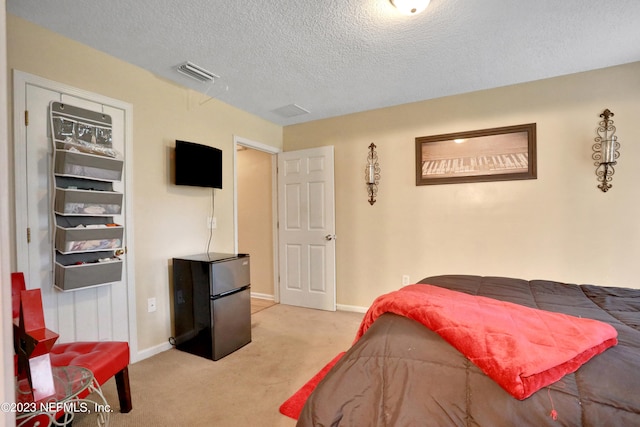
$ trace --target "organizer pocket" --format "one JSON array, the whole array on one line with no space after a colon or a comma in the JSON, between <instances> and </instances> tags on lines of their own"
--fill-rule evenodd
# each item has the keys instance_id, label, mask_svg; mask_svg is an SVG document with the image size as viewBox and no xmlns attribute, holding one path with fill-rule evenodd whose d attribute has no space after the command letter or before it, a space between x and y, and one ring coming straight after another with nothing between
<instances>
[{"instance_id":1,"label":"organizer pocket","mask_svg":"<svg viewBox=\"0 0 640 427\"><path fill-rule=\"evenodd\" d=\"M108 258L109 261L101 262L97 261L100 257L99 253L94 253L93 257L86 254L76 256L62 255L57 256L55 267L55 286L64 291L105 284L122 280L122 269L123 261L118 258Z\"/></svg>"},{"instance_id":2,"label":"organizer pocket","mask_svg":"<svg viewBox=\"0 0 640 427\"><path fill-rule=\"evenodd\" d=\"M56 188L54 212L63 215L81 215L102 216L119 215L121 212L123 194L114 192L71 189Z\"/></svg>"},{"instance_id":3,"label":"organizer pocket","mask_svg":"<svg viewBox=\"0 0 640 427\"><path fill-rule=\"evenodd\" d=\"M55 246L58 251L62 253L108 250L118 249L122 247L123 227L119 225L113 226L89 226L85 227L80 227L66 228L59 226L56 227L56 239Z\"/></svg>"},{"instance_id":4,"label":"organizer pocket","mask_svg":"<svg viewBox=\"0 0 640 427\"><path fill-rule=\"evenodd\" d=\"M60 175L111 181L120 181L122 177L123 161L118 159L102 156L64 150L56 150L55 169L55 174Z\"/></svg>"}]
</instances>

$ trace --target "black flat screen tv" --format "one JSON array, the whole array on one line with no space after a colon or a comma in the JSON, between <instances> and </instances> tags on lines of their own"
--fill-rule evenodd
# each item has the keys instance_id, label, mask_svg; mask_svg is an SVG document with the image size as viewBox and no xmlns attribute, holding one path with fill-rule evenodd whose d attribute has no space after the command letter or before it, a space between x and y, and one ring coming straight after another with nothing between
<instances>
[{"instance_id":1,"label":"black flat screen tv","mask_svg":"<svg viewBox=\"0 0 640 427\"><path fill-rule=\"evenodd\" d=\"M222 151L217 148L190 142L176 140L175 153L175 185L181 185L216 188L222 189Z\"/></svg>"}]
</instances>

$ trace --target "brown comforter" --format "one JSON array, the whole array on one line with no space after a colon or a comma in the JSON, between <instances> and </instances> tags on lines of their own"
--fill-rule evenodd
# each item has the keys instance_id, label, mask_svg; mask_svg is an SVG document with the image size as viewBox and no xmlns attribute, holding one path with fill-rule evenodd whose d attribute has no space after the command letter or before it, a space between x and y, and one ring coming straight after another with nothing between
<instances>
[{"instance_id":1,"label":"brown comforter","mask_svg":"<svg viewBox=\"0 0 640 427\"><path fill-rule=\"evenodd\" d=\"M617 426L640 425L640 290L602 287L586 285L578 286L546 281L525 281L516 279L470 276L440 276L427 278L421 282L475 295L480 295L544 310L598 320L612 325L618 332L618 345L595 357L577 370L521 401L511 396L440 336L413 320L393 314L383 314L374 322L363 336L333 368L309 398L299 419L298 426L505 426L509 425L554 426Z\"/></svg>"}]
</instances>

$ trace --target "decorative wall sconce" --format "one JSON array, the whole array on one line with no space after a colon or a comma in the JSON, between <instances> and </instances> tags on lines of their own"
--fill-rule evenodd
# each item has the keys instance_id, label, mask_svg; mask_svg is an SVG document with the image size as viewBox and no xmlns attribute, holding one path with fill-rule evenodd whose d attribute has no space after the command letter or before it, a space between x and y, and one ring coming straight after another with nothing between
<instances>
[{"instance_id":1,"label":"decorative wall sconce","mask_svg":"<svg viewBox=\"0 0 640 427\"><path fill-rule=\"evenodd\" d=\"M612 186L610 183L615 172L613 166L617 164L617 160L620 154L619 153L620 144L617 140L617 136L614 135L616 130L612 120L609 119L615 115L609 109L605 109L600 116L603 120L599 122L597 130L598 136L594 139L595 143L592 147L593 151L592 158L595 162L597 179L601 184L597 187L606 193Z\"/></svg>"},{"instance_id":2,"label":"decorative wall sconce","mask_svg":"<svg viewBox=\"0 0 640 427\"><path fill-rule=\"evenodd\" d=\"M379 183L380 177L380 168L378 162L378 156L375 150L376 146L373 142L369 146L369 151L367 159L367 165L365 171L365 180L369 197L369 202L371 206L376 202L375 196L377 195L377 188Z\"/></svg>"}]
</instances>

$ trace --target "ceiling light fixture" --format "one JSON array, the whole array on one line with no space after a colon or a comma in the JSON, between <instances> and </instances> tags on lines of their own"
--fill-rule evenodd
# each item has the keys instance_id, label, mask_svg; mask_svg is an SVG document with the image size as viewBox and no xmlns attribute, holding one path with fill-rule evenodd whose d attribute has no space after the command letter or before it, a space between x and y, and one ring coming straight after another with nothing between
<instances>
[{"instance_id":1,"label":"ceiling light fixture","mask_svg":"<svg viewBox=\"0 0 640 427\"><path fill-rule=\"evenodd\" d=\"M430 2L430 0L390 0L391 4L397 8L400 12L406 15L415 15L421 12L426 9Z\"/></svg>"}]
</instances>

